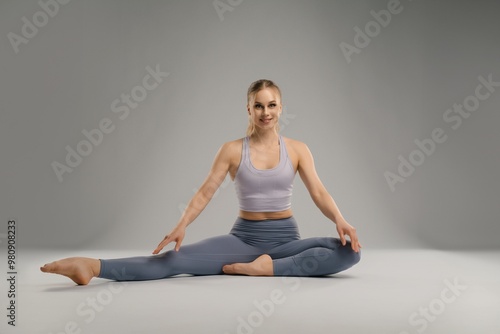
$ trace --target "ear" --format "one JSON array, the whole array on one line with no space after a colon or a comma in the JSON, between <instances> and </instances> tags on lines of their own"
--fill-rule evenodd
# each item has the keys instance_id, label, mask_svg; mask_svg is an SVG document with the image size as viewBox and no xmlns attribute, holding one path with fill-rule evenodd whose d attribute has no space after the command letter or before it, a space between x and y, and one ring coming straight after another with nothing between
<instances>
[{"instance_id":1,"label":"ear","mask_svg":"<svg viewBox=\"0 0 500 334\"><path fill-rule=\"evenodd\" d=\"M250 108L248 104L247 106L247 110L249 117L251 115Z\"/></svg>"}]
</instances>

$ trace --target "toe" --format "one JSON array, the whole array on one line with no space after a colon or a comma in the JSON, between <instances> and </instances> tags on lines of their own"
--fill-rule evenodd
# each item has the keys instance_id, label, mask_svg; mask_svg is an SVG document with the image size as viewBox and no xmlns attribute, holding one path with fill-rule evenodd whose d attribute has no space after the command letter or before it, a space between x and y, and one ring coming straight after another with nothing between
<instances>
[{"instance_id":1,"label":"toe","mask_svg":"<svg viewBox=\"0 0 500 334\"><path fill-rule=\"evenodd\" d=\"M42 272L50 272L50 264L46 264L40 268Z\"/></svg>"}]
</instances>

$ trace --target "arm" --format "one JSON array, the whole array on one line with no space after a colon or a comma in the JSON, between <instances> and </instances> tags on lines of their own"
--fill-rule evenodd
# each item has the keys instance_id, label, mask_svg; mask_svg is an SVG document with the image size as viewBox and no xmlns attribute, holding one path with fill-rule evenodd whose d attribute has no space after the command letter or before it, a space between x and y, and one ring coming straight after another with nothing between
<instances>
[{"instance_id":1,"label":"arm","mask_svg":"<svg viewBox=\"0 0 500 334\"><path fill-rule=\"evenodd\" d=\"M340 237L342 244L346 245L345 234L346 234L350 237L352 249L357 252L358 252L361 247L354 227L347 223L335 202L322 183L316 171L313 157L308 147L303 143L298 143L296 148L299 157L298 170L299 174L315 204L326 217L336 224L337 231Z\"/></svg>"},{"instance_id":2,"label":"arm","mask_svg":"<svg viewBox=\"0 0 500 334\"><path fill-rule=\"evenodd\" d=\"M221 147L217 153L210 171L208 175L198 190L188 204L175 228L167 235L164 238L153 252L153 254L158 254L169 242L176 241L175 251L179 251L180 247L185 234L186 227L194 221L204 209L210 201L216 191L224 180L229 170L230 164L230 156L228 146L231 144L227 143Z\"/></svg>"}]
</instances>

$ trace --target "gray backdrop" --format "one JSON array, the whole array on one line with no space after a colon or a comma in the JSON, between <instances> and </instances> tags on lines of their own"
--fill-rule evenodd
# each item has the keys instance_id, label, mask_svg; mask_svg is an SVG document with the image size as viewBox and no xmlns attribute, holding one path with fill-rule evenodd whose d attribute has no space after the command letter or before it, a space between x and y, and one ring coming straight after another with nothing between
<instances>
[{"instance_id":1,"label":"gray backdrop","mask_svg":"<svg viewBox=\"0 0 500 334\"><path fill-rule=\"evenodd\" d=\"M315 158L318 173L349 222L357 227L364 249L406 247L461 249L499 247L500 159L500 89L498 1L346 1L235 0L147 1L28 1L2 0L0 6L1 107L0 140L1 219L4 233L8 218L18 219L20 248L139 248L151 251L177 221L183 208L207 174L217 150L223 142L242 137L246 128L246 89L253 80L271 78L282 88L285 111L282 121L283 135L307 142ZM238 212L233 184L228 178L207 208L189 228L185 243L228 232ZM298 176L292 205L303 236L336 235L335 229L313 204Z\"/></svg>"}]
</instances>

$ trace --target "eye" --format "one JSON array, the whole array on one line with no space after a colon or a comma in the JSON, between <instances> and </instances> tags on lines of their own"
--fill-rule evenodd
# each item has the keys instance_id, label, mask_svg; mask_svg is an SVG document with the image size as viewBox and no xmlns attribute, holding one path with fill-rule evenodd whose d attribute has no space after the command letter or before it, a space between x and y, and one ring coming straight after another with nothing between
<instances>
[{"instance_id":1,"label":"eye","mask_svg":"<svg viewBox=\"0 0 500 334\"><path fill-rule=\"evenodd\" d=\"M256 104L255 107L257 109L261 109L263 106L260 104Z\"/></svg>"},{"instance_id":2,"label":"eye","mask_svg":"<svg viewBox=\"0 0 500 334\"><path fill-rule=\"evenodd\" d=\"M269 105L270 108L274 108L277 106L275 105L277 104L273 103Z\"/></svg>"}]
</instances>

